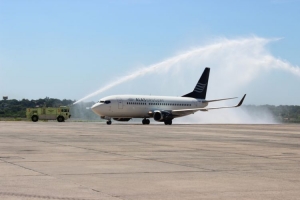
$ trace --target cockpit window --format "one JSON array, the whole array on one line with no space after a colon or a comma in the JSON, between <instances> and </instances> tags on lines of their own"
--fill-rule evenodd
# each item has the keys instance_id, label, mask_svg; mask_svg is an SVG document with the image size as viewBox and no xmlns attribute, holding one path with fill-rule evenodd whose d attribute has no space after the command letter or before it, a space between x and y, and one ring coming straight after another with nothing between
<instances>
[{"instance_id":1,"label":"cockpit window","mask_svg":"<svg viewBox=\"0 0 300 200\"><path fill-rule=\"evenodd\" d=\"M99 100L100 103L109 104L112 102L110 100L106 100L106 101L101 100L100 102Z\"/></svg>"}]
</instances>

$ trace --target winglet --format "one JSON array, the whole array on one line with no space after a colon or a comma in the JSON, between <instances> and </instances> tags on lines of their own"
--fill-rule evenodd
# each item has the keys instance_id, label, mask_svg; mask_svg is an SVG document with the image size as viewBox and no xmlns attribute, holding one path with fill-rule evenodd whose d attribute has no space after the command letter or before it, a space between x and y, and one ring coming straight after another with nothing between
<instances>
[{"instance_id":1,"label":"winglet","mask_svg":"<svg viewBox=\"0 0 300 200\"><path fill-rule=\"evenodd\" d=\"M237 107L241 106L246 96L246 93L241 100L235 107Z\"/></svg>"}]
</instances>

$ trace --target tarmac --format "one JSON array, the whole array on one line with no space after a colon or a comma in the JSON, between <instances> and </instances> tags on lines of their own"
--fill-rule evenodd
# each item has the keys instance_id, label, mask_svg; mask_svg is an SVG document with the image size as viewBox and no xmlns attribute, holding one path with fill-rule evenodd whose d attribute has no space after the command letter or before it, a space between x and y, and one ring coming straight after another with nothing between
<instances>
[{"instance_id":1,"label":"tarmac","mask_svg":"<svg viewBox=\"0 0 300 200\"><path fill-rule=\"evenodd\" d=\"M300 199L300 124L257 125L174 125L170 126L160 125L121 124L115 123L109 126L103 123L63 122L0 122L0 200L34 199L85 200L91 199L124 200L162 199L167 200L231 199L264 199Z\"/></svg>"}]
</instances>

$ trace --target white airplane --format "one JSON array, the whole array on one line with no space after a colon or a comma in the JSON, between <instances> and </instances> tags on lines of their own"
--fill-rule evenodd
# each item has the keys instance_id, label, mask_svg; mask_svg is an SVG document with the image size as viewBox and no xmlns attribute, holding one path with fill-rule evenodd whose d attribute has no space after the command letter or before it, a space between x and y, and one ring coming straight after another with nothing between
<instances>
[{"instance_id":1,"label":"white airplane","mask_svg":"<svg viewBox=\"0 0 300 200\"><path fill-rule=\"evenodd\" d=\"M107 124L111 125L111 119L118 121L128 121L133 118L143 118L142 123L145 124L150 124L150 120L147 118L154 118L154 121L163 122L167 125L171 125L174 118L181 117L192 114L198 111L208 111L213 109L232 108L241 106L245 98L246 93L237 105L225 107L217 107L205 108L209 103L219 101L233 99L238 97L212 100L205 100L209 77L210 68L205 68L203 73L193 91L181 97L156 96L142 95L117 95L105 97L91 107L92 110L103 119L107 119Z\"/></svg>"}]
</instances>

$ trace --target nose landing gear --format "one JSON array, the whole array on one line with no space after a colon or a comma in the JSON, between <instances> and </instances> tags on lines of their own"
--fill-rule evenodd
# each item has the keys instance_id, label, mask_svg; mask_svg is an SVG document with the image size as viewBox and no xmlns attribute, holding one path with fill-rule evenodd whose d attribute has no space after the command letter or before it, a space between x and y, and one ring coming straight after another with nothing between
<instances>
[{"instance_id":1,"label":"nose landing gear","mask_svg":"<svg viewBox=\"0 0 300 200\"><path fill-rule=\"evenodd\" d=\"M145 119L142 120L142 124L144 125L148 124L146 125L150 124L150 120L145 118Z\"/></svg>"}]
</instances>

